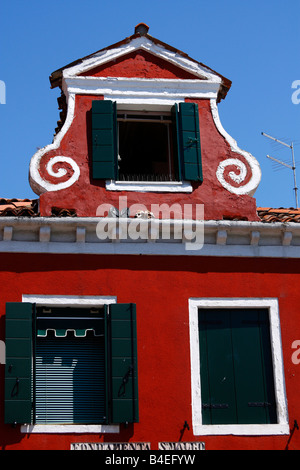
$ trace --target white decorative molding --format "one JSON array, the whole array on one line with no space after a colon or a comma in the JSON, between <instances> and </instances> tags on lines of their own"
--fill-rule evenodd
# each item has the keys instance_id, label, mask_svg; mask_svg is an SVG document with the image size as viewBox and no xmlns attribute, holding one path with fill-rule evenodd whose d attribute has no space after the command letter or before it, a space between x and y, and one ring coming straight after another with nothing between
<instances>
[{"instance_id":1,"label":"white decorative molding","mask_svg":"<svg viewBox=\"0 0 300 470\"><path fill-rule=\"evenodd\" d=\"M220 133L226 140L230 146L231 150L241 155L247 162L251 171L251 179L245 184L237 187L232 185L231 183L224 178L224 173L227 166L235 166L237 169L237 173L233 172L234 171L229 172L228 177L234 182L239 184L243 183L248 175L247 167L243 161L236 158L228 158L221 161L216 172L217 178L223 187L230 192L237 195L242 195L247 194L251 196L254 194L261 180L261 169L257 159L248 152L241 150L238 146L236 141L226 132L221 123L219 116L216 100L214 99L210 100L212 114L216 127Z\"/></svg>"},{"instance_id":2,"label":"white decorative molding","mask_svg":"<svg viewBox=\"0 0 300 470\"><path fill-rule=\"evenodd\" d=\"M120 431L120 425L31 425L25 424L20 427L21 433L32 434L32 433L51 434L66 434L70 433L83 434L91 434L114 433L118 434Z\"/></svg>"},{"instance_id":3,"label":"white decorative molding","mask_svg":"<svg viewBox=\"0 0 300 470\"><path fill-rule=\"evenodd\" d=\"M42 242L50 242L51 230L50 226L42 226L41 228L40 226L39 237L39 241Z\"/></svg>"},{"instance_id":4,"label":"white decorative molding","mask_svg":"<svg viewBox=\"0 0 300 470\"><path fill-rule=\"evenodd\" d=\"M76 230L76 242L79 243L83 243L85 242L86 234L86 228L84 227L77 227Z\"/></svg>"},{"instance_id":5,"label":"white decorative molding","mask_svg":"<svg viewBox=\"0 0 300 470\"><path fill-rule=\"evenodd\" d=\"M54 138L53 143L37 151L31 159L29 170L29 179L31 187L36 194L41 194L48 191L57 191L72 186L79 178L80 174L80 170L76 162L71 157L61 156L57 156L50 158L50 159L46 166L47 171L49 175L58 179L65 176L66 172L66 168L61 168L56 171L53 170L53 164L66 163L71 166L73 173L71 177L67 181L59 182L55 184L42 177L40 171L40 167L42 159L49 151L58 149L63 138L69 129L73 121L75 105L75 95L68 94L68 107L66 120L61 130Z\"/></svg>"},{"instance_id":6,"label":"white decorative molding","mask_svg":"<svg viewBox=\"0 0 300 470\"><path fill-rule=\"evenodd\" d=\"M155 43L148 38L143 36L132 40L115 48L107 49L94 53L90 57L85 59L80 63L72 67L65 68L63 72L63 77L66 78L77 76L90 71L109 62L114 61L131 53L139 50L143 50L188 72L198 77L203 80L209 80L221 83L221 77L203 65L189 58L185 55L181 55L177 51L171 50Z\"/></svg>"},{"instance_id":7,"label":"white decorative molding","mask_svg":"<svg viewBox=\"0 0 300 470\"><path fill-rule=\"evenodd\" d=\"M254 246L258 246L260 238L260 232L256 230L257 231L253 230L255 231L251 231L250 238L250 244Z\"/></svg>"},{"instance_id":8,"label":"white decorative molding","mask_svg":"<svg viewBox=\"0 0 300 470\"><path fill-rule=\"evenodd\" d=\"M239 221L208 221L179 219L175 220L159 219L137 219L92 217L82 218L30 218L6 217L0 219L0 253L46 253L93 254L119 254L134 255L138 254L151 255L200 256L290 258L300 258L300 224L294 223L270 223ZM193 240L190 235L189 228L192 235L204 231L204 244L198 247L193 247ZM98 223L107 224L110 229L106 238L100 239L97 235ZM138 238L133 239L128 236L130 223L135 235L139 234L133 225L137 223L142 224L140 233L143 238ZM6 227L12 227L13 235L11 240L5 240L2 235ZM109 232L120 233L120 229L125 236L109 238ZM46 228L45 233L40 237L42 227ZM171 233L169 238L164 235Z\"/></svg>"},{"instance_id":9,"label":"white decorative molding","mask_svg":"<svg viewBox=\"0 0 300 470\"><path fill-rule=\"evenodd\" d=\"M4 227L3 236L3 240L6 241L11 241L13 236L13 227L6 226Z\"/></svg>"},{"instance_id":10,"label":"white decorative molding","mask_svg":"<svg viewBox=\"0 0 300 470\"><path fill-rule=\"evenodd\" d=\"M226 435L230 434L237 435L288 435L290 431L288 421L287 400L286 395L283 362L278 300L275 298L193 298L189 300L190 355L191 363L192 410L193 430L195 435ZM273 365L275 394L277 414L277 424L239 425L202 425L202 418L201 384L200 373L200 353L199 342L198 311L201 308L210 309L208 308L229 309L266 308L269 312L270 330Z\"/></svg>"},{"instance_id":11,"label":"white decorative molding","mask_svg":"<svg viewBox=\"0 0 300 470\"><path fill-rule=\"evenodd\" d=\"M216 243L219 245L226 245L227 237L227 231L225 230L218 230L217 232L216 239Z\"/></svg>"},{"instance_id":12,"label":"white decorative molding","mask_svg":"<svg viewBox=\"0 0 300 470\"><path fill-rule=\"evenodd\" d=\"M76 94L97 95L104 96L104 99L110 99L120 104L136 105L139 104L171 105L177 102L184 101L186 97L193 98L216 99L219 91L219 83L209 81L182 79L157 79L114 77L70 77L63 80L63 89L65 93Z\"/></svg>"},{"instance_id":13,"label":"white decorative molding","mask_svg":"<svg viewBox=\"0 0 300 470\"><path fill-rule=\"evenodd\" d=\"M282 244L285 246L290 246L292 241L293 236L292 232L291 232L288 231L283 233Z\"/></svg>"},{"instance_id":14,"label":"white decorative molding","mask_svg":"<svg viewBox=\"0 0 300 470\"><path fill-rule=\"evenodd\" d=\"M190 193L194 190L191 184L187 182L128 182L108 180L106 182L106 189L112 191L125 191L148 192L174 192L178 193L182 192L186 193Z\"/></svg>"},{"instance_id":15,"label":"white decorative molding","mask_svg":"<svg viewBox=\"0 0 300 470\"><path fill-rule=\"evenodd\" d=\"M117 301L117 297L113 296L88 296L56 295L44 295L26 294L22 294L22 302L34 303L38 306L55 307L78 307L82 308L91 307L101 307L104 305L115 304Z\"/></svg>"}]
</instances>

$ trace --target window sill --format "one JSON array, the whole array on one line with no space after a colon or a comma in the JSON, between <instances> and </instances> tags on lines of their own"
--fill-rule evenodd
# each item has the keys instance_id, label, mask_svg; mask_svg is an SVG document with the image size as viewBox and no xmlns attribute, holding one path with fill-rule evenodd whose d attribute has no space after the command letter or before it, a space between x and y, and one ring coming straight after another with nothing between
<instances>
[{"instance_id":1,"label":"window sill","mask_svg":"<svg viewBox=\"0 0 300 470\"><path fill-rule=\"evenodd\" d=\"M195 436L202 435L267 435L289 435L290 433L289 424L258 424L256 425L195 425L193 429Z\"/></svg>"},{"instance_id":2,"label":"window sill","mask_svg":"<svg viewBox=\"0 0 300 470\"><path fill-rule=\"evenodd\" d=\"M95 433L99 434L104 433L119 433L120 429L119 425L58 425L25 425L27 424L21 426L20 432L29 434L34 433L53 433L57 434L62 433L66 434L71 433L79 433L84 434Z\"/></svg>"},{"instance_id":3,"label":"window sill","mask_svg":"<svg viewBox=\"0 0 300 470\"><path fill-rule=\"evenodd\" d=\"M188 182L138 182L140 181L134 182L120 181L106 180L106 190L115 191L126 191L149 192L173 192L180 193L178 192L192 193L193 189L192 185Z\"/></svg>"}]
</instances>

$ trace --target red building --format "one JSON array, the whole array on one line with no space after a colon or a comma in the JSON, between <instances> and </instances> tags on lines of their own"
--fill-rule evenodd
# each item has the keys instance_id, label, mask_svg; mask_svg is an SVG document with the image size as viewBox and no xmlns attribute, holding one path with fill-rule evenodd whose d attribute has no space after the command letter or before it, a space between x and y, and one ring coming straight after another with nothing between
<instances>
[{"instance_id":1,"label":"red building","mask_svg":"<svg viewBox=\"0 0 300 470\"><path fill-rule=\"evenodd\" d=\"M50 78L51 86L60 88L60 117L53 142L35 154L30 161L30 183L37 196L36 200L2 200L0 207L0 281L0 372L1 382L0 441L3 449L61 449L121 447L156 449L184 448L227 449L300 449L300 409L298 397L300 362L299 286L300 210L256 208L254 194L261 178L260 165L251 154L240 149L222 127L218 114L218 103L226 97L232 82L210 68L148 34L148 26L140 23L132 36L53 72Z\"/></svg>"}]
</instances>

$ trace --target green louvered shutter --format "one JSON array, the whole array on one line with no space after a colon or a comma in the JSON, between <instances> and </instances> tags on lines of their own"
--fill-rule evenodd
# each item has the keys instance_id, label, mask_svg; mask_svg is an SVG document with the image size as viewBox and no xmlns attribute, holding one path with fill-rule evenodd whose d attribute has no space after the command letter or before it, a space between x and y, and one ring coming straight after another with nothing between
<instances>
[{"instance_id":1,"label":"green louvered shutter","mask_svg":"<svg viewBox=\"0 0 300 470\"><path fill-rule=\"evenodd\" d=\"M96 179L116 179L117 175L117 126L116 103L108 100L98 100L92 102L92 176Z\"/></svg>"},{"instance_id":2,"label":"green louvered shutter","mask_svg":"<svg viewBox=\"0 0 300 470\"><path fill-rule=\"evenodd\" d=\"M199 309L200 371L201 379L202 413L203 424L265 424L276 423L276 411L272 359L268 315L268 311L261 309L236 309L232 310L220 309L205 310Z\"/></svg>"},{"instance_id":3,"label":"green louvered shutter","mask_svg":"<svg viewBox=\"0 0 300 470\"><path fill-rule=\"evenodd\" d=\"M90 334L80 337L69 336L63 337L37 338L36 349L36 362L35 366L36 374L36 423L43 424L75 424L82 423L87 424L104 423L106 419L104 356L104 338Z\"/></svg>"},{"instance_id":4,"label":"green louvered shutter","mask_svg":"<svg viewBox=\"0 0 300 470\"><path fill-rule=\"evenodd\" d=\"M33 343L33 304L27 303L6 303L6 357L5 380L5 423L18 424L30 424L32 421L32 365Z\"/></svg>"},{"instance_id":5,"label":"green louvered shutter","mask_svg":"<svg viewBox=\"0 0 300 470\"><path fill-rule=\"evenodd\" d=\"M203 182L202 170L200 136L199 124L198 105L195 103L179 103L178 120L178 126L177 126L179 150L180 154L182 178L186 180Z\"/></svg>"},{"instance_id":6,"label":"green louvered shutter","mask_svg":"<svg viewBox=\"0 0 300 470\"><path fill-rule=\"evenodd\" d=\"M109 337L111 357L111 423L138 422L138 388L137 365L137 348L136 325L136 308L135 304L111 304L109 310L109 330L110 332Z\"/></svg>"}]
</instances>

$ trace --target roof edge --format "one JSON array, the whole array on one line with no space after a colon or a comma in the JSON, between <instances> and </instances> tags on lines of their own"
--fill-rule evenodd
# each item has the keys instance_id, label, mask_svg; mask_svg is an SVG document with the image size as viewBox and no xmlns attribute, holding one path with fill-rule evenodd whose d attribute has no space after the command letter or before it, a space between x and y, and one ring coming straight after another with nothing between
<instances>
[{"instance_id":1,"label":"roof edge","mask_svg":"<svg viewBox=\"0 0 300 470\"><path fill-rule=\"evenodd\" d=\"M146 38L155 44L160 46L167 50L180 55L185 58L205 68L210 72L221 78L221 84L218 98L218 102L225 98L233 82L206 65L192 58L187 54L180 50L148 34L149 27L145 23L141 23L135 27L135 32L132 36L127 37L120 41L74 61L52 72L49 78L50 82L51 88L62 87L63 70L64 70L80 64L97 54L119 47L132 41L133 40L142 36Z\"/></svg>"}]
</instances>

